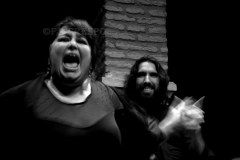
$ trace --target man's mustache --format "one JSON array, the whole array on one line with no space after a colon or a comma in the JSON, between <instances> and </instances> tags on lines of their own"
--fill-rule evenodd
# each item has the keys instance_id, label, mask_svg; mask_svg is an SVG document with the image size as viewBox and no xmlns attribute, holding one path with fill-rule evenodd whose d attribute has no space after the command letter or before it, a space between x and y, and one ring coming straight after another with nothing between
<instances>
[{"instance_id":1,"label":"man's mustache","mask_svg":"<svg viewBox=\"0 0 240 160\"><path fill-rule=\"evenodd\" d=\"M155 85L151 83L145 83L141 85L140 88L142 90L146 88L148 88L155 89Z\"/></svg>"}]
</instances>

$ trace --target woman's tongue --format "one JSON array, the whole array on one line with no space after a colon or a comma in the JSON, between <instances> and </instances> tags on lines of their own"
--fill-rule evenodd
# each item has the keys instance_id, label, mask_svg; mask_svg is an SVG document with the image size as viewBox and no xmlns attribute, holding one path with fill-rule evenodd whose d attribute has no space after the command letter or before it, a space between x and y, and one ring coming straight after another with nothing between
<instances>
[{"instance_id":1,"label":"woman's tongue","mask_svg":"<svg viewBox=\"0 0 240 160\"><path fill-rule=\"evenodd\" d=\"M70 68L77 68L79 64L79 60L77 56L72 54L65 56L63 60L65 67Z\"/></svg>"},{"instance_id":2,"label":"woman's tongue","mask_svg":"<svg viewBox=\"0 0 240 160\"><path fill-rule=\"evenodd\" d=\"M66 63L65 61L64 65L69 68L75 68L79 65L78 64L77 62L68 62Z\"/></svg>"}]
</instances>

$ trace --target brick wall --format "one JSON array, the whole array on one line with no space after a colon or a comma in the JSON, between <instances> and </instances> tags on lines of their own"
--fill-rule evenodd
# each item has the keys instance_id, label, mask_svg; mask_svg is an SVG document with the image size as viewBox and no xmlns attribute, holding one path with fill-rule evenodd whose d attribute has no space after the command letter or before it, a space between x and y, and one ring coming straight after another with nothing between
<instances>
[{"instance_id":1,"label":"brick wall","mask_svg":"<svg viewBox=\"0 0 240 160\"><path fill-rule=\"evenodd\" d=\"M105 30L105 42L106 48L105 52L106 58L105 62L106 66L106 74L101 80L108 85L122 87L125 77L128 73L135 60L145 55L152 55L158 59L166 71L168 70L168 53L166 33L166 0L107 0L104 6L105 10L105 20L104 24ZM169 90L176 90L175 84L171 82L169 86Z\"/></svg>"}]
</instances>

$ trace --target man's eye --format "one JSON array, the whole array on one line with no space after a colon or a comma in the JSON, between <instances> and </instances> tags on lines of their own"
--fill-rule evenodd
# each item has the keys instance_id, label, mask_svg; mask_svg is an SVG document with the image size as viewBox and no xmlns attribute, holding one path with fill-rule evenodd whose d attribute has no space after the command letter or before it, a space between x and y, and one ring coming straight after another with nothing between
<instances>
[{"instance_id":1,"label":"man's eye","mask_svg":"<svg viewBox=\"0 0 240 160\"><path fill-rule=\"evenodd\" d=\"M156 73L150 73L150 76L153 77L158 77L158 74Z\"/></svg>"},{"instance_id":2,"label":"man's eye","mask_svg":"<svg viewBox=\"0 0 240 160\"><path fill-rule=\"evenodd\" d=\"M143 77L147 74L143 72L139 72L138 74L137 72L137 77Z\"/></svg>"}]
</instances>

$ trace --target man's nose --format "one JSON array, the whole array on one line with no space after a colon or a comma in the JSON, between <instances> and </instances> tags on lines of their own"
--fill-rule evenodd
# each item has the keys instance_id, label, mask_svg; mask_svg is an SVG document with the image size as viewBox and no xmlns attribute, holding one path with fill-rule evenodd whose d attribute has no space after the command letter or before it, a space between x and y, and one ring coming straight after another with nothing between
<instances>
[{"instance_id":1,"label":"man's nose","mask_svg":"<svg viewBox=\"0 0 240 160\"><path fill-rule=\"evenodd\" d=\"M150 80L150 76L147 74L144 79L144 82L147 83L152 82Z\"/></svg>"}]
</instances>

